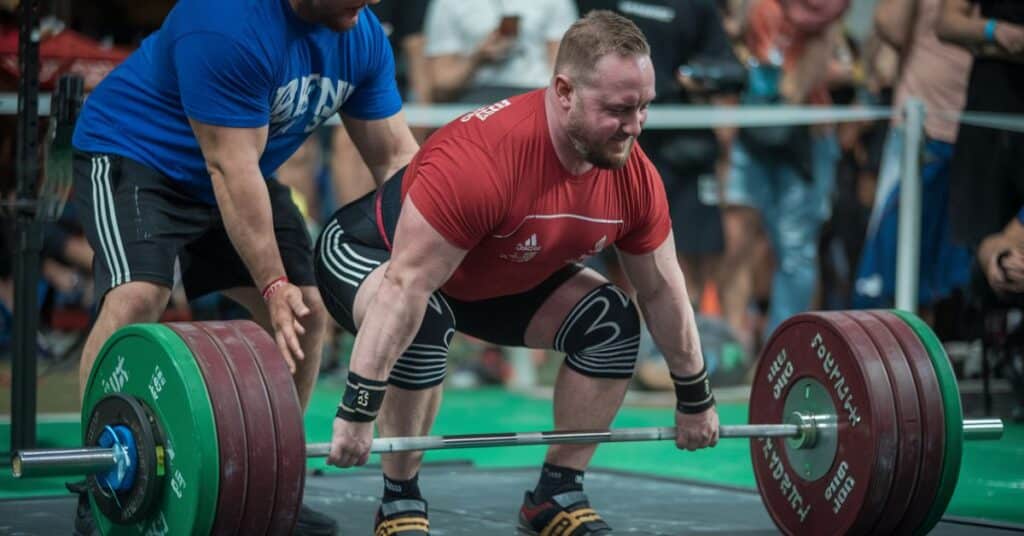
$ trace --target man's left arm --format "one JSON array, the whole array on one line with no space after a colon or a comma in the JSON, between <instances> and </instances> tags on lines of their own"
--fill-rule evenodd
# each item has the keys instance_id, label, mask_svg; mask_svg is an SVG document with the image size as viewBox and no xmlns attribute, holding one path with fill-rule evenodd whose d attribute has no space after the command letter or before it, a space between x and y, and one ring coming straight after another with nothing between
<instances>
[{"instance_id":1,"label":"man's left arm","mask_svg":"<svg viewBox=\"0 0 1024 536\"><path fill-rule=\"evenodd\" d=\"M673 238L670 233L668 238L652 252L640 255L628 254L620 249L619 254L624 270L637 291L637 304L642 313L648 328L657 346L663 353L672 373L677 376L691 376L700 372L704 365L693 309L686 288L684 276L677 261Z\"/></svg>"},{"instance_id":2,"label":"man's left arm","mask_svg":"<svg viewBox=\"0 0 1024 536\"><path fill-rule=\"evenodd\" d=\"M408 164L419 148L402 111L389 117L381 119L363 120L343 114L343 124L373 176L375 182L378 187L400 169Z\"/></svg>"},{"instance_id":3,"label":"man's left arm","mask_svg":"<svg viewBox=\"0 0 1024 536\"><path fill-rule=\"evenodd\" d=\"M619 254L623 268L637 292L636 300L652 338L665 357L676 385L677 401L676 421L678 447L690 450L718 443L718 418L701 350L694 313L686 288L684 276L677 261L673 235L669 233L666 239L654 251L638 255L628 254L619 249Z\"/></svg>"}]
</instances>

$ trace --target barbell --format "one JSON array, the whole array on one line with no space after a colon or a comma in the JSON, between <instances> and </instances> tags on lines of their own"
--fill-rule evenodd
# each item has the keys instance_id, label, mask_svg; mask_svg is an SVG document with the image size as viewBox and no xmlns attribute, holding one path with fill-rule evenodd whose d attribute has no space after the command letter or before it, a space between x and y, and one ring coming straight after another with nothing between
<instances>
[{"instance_id":1,"label":"barbell","mask_svg":"<svg viewBox=\"0 0 1024 536\"><path fill-rule=\"evenodd\" d=\"M11 459L14 477L88 474L91 503L103 534L146 533L200 534L239 531L248 534L290 534L303 496L305 457L327 457L329 443L305 444L299 403L288 371L271 337L250 321L131 325L115 333L101 349L88 380L82 410L84 448L21 451ZM925 533L936 524L949 503L958 476L963 440L1001 438L1002 422L996 419L963 420L955 377L941 344L930 329L915 316L895 311L804 313L787 320L773 333L759 359L750 397L750 424L720 426L721 438L750 438L755 477L767 511L783 533ZM377 453L479 447L675 440L675 427L375 438L370 451Z\"/></svg>"}]
</instances>

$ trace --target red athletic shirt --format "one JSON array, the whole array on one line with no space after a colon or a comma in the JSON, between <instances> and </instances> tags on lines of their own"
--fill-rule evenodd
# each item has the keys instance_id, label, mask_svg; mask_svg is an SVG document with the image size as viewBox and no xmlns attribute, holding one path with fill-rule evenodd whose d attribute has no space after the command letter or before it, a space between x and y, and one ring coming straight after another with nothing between
<instances>
[{"instance_id":1,"label":"red athletic shirt","mask_svg":"<svg viewBox=\"0 0 1024 536\"><path fill-rule=\"evenodd\" d=\"M635 143L627 164L617 171L595 168L583 175L573 176L559 162L547 127L543 88L477 110L453 121L433 134L409 165L403 177L402 200L410 196L429 224L452 244L470 251L441 290L458 300L471 301L524 292L536 286L567 263L580 262L612 244L630 254L648 253L663 243L671 228L665 192L660 176L643 151Z\"/></svg>"}]
</instances>

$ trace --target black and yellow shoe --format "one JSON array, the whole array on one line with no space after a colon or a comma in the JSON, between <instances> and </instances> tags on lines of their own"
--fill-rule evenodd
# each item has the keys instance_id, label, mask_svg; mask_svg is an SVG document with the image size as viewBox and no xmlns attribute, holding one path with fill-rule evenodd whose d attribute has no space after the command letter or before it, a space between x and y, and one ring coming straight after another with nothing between
<instances>
[{"instance_id":1,"label":"black and yellow shoe","mask_svg":"<svg viewBox=\"0 0 1024 536\"><path fill-rule=\"evenodd\" d=\"M429 535L429 524L426 501L419 499L403 499L382 503L377 512L374 532L374 536L418 536Z\"/></svg>"},{"instance_id":2,"label":"black and yellow shoe","mask_svg":"<svg viewBox=\"0 0 1024 536\"><path fill-rule=\"evenodd\" d=\"M77 495L77 501L74 522L73 536L97 536L99 535L91 509L88 495L89 487L87 481L79 481L81 482L65 483L66 488L72 493Z\"/></svg>"},{"instance_id":3,"label":"black and yellow shoe","mask_svg":"<svg viewBox=\"0 0 1024 536\"><path fill-rule=\"evenodd\" d=\"M532 493L527 491L519 515L518 533L523 535L554 536L594 536L611 534L611 528L590 505L586 495L581 491L572 491L558 494L545 501L536 502Z\"/></svg>"},{"instance_id":4,"label":"black and yellow shoe","mask_svg":"<svg viewBox=\"0 0 1024 536\"><path fill-rule=\"evenodd\" d=\"M310 508L302 504L297 515L295 527L292 536L336 536L338 533L337 521L326 515Z\"/></svg>"}]
</instances>

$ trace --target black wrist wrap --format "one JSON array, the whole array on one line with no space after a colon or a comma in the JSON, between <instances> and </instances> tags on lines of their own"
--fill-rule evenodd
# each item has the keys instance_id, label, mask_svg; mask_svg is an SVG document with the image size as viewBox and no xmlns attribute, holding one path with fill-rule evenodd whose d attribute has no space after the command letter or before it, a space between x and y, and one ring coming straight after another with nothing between
<instances>
[{"instance_id":1,"label":"black wrist wrap","mask_svg":"<svg viewBox=\"0 0 1024 536\"><path fill-rule=\"evenodd\" d=\"M340 404L337 411L336 416L347 421L360 422L369 422L375 419L383 402L386 389L386 382L366 379L351 371L348 375L346 388Z\"/></svg>"},{"instance_id":2,"label":"black wrist wrap","mask_svg":"<svg viewBox=\"0 0 1024 536\"><path fill-rule=\"evenodd\" d=\"M703 412L715 405L715 400L712 392L706 366L696 375L682 377L671 373L675 389L677 401L676 409L680 412L686 414L694 414Z\"/></svg>"}]
</instances>

